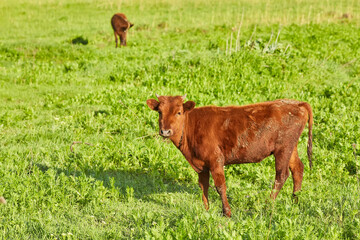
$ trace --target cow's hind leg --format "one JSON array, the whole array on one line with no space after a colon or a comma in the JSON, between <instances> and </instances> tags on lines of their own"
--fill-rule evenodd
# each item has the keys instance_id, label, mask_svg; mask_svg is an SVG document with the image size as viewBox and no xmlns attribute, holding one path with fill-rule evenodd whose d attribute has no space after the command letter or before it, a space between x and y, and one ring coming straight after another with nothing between
<instances>
[{"instance_id":1,"label":"cow's hind leg","mask_svg":"<svg viewBox=\"0 0 360 240\"><path fill-rule=\"evenodd\" d=\"M210 209L209 208L208 198L209 180L209 169L208 171L207 169L202 172L198 174L199 178L199 185L203 193L202 195L202 199L206 210Z\"/></svg>"},{"instance_id":2,"label":"cow's hind leg","mask_svg":"<svg viewBox=\"0 0 360 240\"><path fill-rule=\"evenodd\" d=\"M116 32L114 30L115 41L116 45L116 49L118 46L118 37Z\"/></svg>"},{"instance_id":3,"label":"cow's hind leg","mask_svg":"<svg viewBox=\"0 0 360 240\"><path fill-rule=\"evenodd\" d=\"M288 149L290 148L284 148L286 149L281 149L277 151L274 153L275 159L275 165L276 173L275 182L273 186L273 189L270 196L273 200L275 200L279 192L287 179L289 175L289 162L291 157L292 151Z\"/></svg>"},{"instance_id":4,"label":"cow's hind leg","mask_svg":"<svg viewBox=\"0 0 360 240\"><path fill-rule=\"evenodd\" d=\"M216 167L215 169L211 170L211 173L214 180L214 182L216 189L220 196L222 201L223 214L228 217L231 217L231 211L230 206L228 202L226 194L226 190L225 177L223 167Z\"/></svg>"},{"instance_id":5,"label":"cow's hind leg","mask_svg":"<svg viewBox=\"0 0 360 240\"><path fill-rule=\"evenodd\" d=\"M296 203L298 202L298 197L297 199L296 193L300 191L301 189L302 182L303 178L304 165L301 161L298 155L297 147L295 147L291 156L289 164L289 167L291 171L293 180L294 187L293 188L293 196Z\"/></svg>"}]
</instances>

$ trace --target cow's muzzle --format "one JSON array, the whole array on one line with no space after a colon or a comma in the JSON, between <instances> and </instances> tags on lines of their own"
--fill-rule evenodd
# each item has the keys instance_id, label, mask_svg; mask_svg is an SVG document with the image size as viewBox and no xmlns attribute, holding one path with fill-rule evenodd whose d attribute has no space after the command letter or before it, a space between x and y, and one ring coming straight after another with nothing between
<instances>
[{"instance_id":1,"label":"cow's muzzle","mask_svg":"<svg viewBox=\"0 0 360 240\"><path fill-rule=\"evenodd\" d=\"M161 129L160 131L160 135L167 138L168 137L172 136L173 135L173 131L171 129L165 130Z\"/></svg>"}]
</instances>

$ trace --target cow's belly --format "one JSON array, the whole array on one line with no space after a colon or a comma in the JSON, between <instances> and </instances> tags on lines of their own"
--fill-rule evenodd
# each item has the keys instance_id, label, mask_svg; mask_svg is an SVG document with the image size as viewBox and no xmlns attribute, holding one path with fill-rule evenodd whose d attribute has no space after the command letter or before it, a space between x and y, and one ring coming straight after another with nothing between
<instances>
[{"instance_id":1,"label":"cow's belly","mask_svg":"<svg viewBox=\"0 0 360 240\"><path fill-rule=\"evenodd\" d=\"M265 126L262 127L254 131L246 130L241 132L233 131L222 132L222 134L213 134L213 137L203 137L197 136L195 143L192 148L192 156L189 162L195 170L201 170L205 167L209 168L220 165L224 165L244 163L255 163L261 161L273 153L277 136L277 135ZM222 138L217 136L222 135Z\"/></svg>"},{"instance_id":2,"label":"cow's belly","mask_svg":"<svg viewBox=\"0 0 360 240\"><path fill-rule=\"evenodd\" d=\"M247 143L246 145L242 145L240 144L231 148L231 150L223 153L225 160L225 165L233 164L246 163L254 163L262 161L264 159L272 154L274 148L274 144L270 141L265 139L261 140L260 138L260 140L253 142Z\"/></svg>"}]
</instances>

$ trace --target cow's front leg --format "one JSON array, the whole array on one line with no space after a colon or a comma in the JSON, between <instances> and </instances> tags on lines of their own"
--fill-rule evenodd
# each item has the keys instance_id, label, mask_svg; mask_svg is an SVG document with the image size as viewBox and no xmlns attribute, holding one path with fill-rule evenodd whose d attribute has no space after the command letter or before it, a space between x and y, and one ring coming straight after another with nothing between
<instances>
[{"instance_id":1,"label":"cow's front leg","mask_svg":"<svg viewBox=\"0 0 360 240\"><path fill-rule=\"evenodd\" d=\"M289 162L293 151L289 151L289 148L288 148L278 150L274 153L275 159L275 165L276 173L275 182L273 186L273 189L270 195L271 199L275 200L279 192L283 186L289 175Z\"/></svg>"},{"instance_id":2,"label":"cow's front leg","mask_svg":"<svg viewBox=\"0 0 360 240\"><path fill-rule=\"evenodd\" d=\"M209 171L208 169L204 169L202 172L198 173L199 179L199 185L203 193L202 195L202 199L205 206L205 209L208 210L209 208L208 197L209 179Z\"/></svg>"},{"instance_id":3,"label":"cow's front leg","mask_svg":"<svg viewBox=\"0 0 360 240\"><path fill-rule=\"evenodd\" d=\"M222 166L221 167L219 166L212 170L211 173L214 180L214 182L216 189L220 196L222 201L223 213L225 216L230 217L231 217L231 210L227 199L226 192L226 188L225 179L224 170Z\"/></svg>"}]
</instances>

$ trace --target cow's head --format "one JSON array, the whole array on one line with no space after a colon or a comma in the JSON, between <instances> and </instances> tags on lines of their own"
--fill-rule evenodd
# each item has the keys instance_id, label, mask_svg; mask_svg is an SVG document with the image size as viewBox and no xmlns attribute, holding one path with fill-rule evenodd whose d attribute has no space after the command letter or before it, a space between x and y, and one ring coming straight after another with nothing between
<instances>
[{"instance_id":1,"label":"cow's head","mask_svg":"<svg viewBox=\"0 0 360 240\"><path fill-rule=\"evenodd\" d=\"M159 113L159 134L166 138L172 138L180 137L184 128L185 121L185 117L186 113L194 108L196 102L190 101L184 102L186 95L182 96L160 96L156 95L159 101L152 99L147 99L147 104L149 108Z\"/></svg>"},{"instance_id":2,"label":"cow's head","mask_svg":"<svg viewBox=\"0 0 360 240\"><path fill-rule=\"evenodd\" d=\"M133 27L134 24L131 23L127 21L127 24L121 28L120 35L120 43L122 46L126 46L127 45L126 40L127 42L127 33L130 28Z\"/></svg>"}]
</instances>

